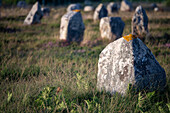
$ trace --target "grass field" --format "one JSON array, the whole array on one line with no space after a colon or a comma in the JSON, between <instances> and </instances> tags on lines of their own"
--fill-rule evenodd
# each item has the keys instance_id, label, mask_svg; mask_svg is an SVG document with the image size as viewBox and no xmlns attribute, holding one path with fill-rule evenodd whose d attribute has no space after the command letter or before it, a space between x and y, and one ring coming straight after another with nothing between
<instances>
[{"instance_id":1,"label":"grass field","mask_svg":"<svg viewBox=\"0 0 170 113\"><path fill-rule=\"evenodd\" d=\"M30 26L24 26L23 22L30 9L21 9L14 7L1 8L0 27L0 112L73 112L71 113L80 112L97 112L101 113L126 112L137 112L159 113L168 112L170 108L169 92L170 80L170 13L167 9L162 12L154 12L148 9L148 4L146 4L146 10L149 20L149 27L150 35L145 39L145 43L151 50L160 64L166 70L167 84L166 89L162 92L140 93L134 94L130 89L126 97L122 97L119 94L111 95L105 92L98 92L96 89L97 65L99 56L100 53L107 44L111 42L107 40L102 40L100 36L99 27L99 22L93 22L92 18L93 16L93 12L88 13L82 12L85 26L84 40L80 45L73 43L67 46L60 42L59 41L59 29L61 16L66 13L66 7L51 7L51 15L42 19L41 24L38 24ZM119 16L126 24L123 35L131 34L131 19L134 12L120 12L109 16Z\"/></svg>"}]
</instances>

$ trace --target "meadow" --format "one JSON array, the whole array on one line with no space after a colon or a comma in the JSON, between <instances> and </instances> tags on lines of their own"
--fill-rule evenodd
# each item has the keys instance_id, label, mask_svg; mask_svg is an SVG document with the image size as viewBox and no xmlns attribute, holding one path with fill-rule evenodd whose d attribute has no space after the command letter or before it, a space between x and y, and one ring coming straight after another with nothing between
<instances>
[{"instance_id":1,"label":"meadow","mask_svg":"<svg viewBox=\"0 0 170 113\"><path fill-rule=\"evenodd\" d=\"M84 39L81 44L73 43L69 45L59 41L60 19L66 12L66 7L64 6L51 7L51 12L49 17L44 17L40 24L28 26L23 25L23 22L30 9L20 9L16 7L1 7L0 28L0 111L5 113L10 112L65 112L80 113L85 112L112 113L133 112L137 113L141 112L154 113L165 113L170 111L170 95L169 97L170 76L170 9L164 5L160 4L165 10L162 12L155 12L150 9L150 4L142 3L143 6L149 18L149 35L145 38L144 42L154 55L161 66L165 69L167 80L167 84L165 90L162 92L157 91L153 92L147 92L143 91L135 94L129 87L127 95L123 97L119 94L111 95L106 92L98 92L96 86L98 58L100 53L110 41L105 39L100 39L99 22L93 22L93 12L81 12L85 26ZM123 34L124 35L131 33L131 20L134 10L131 12L120 12L109 15L114 17L118 16L122 18L126 25ZM133 7L135 8L138 4L137 2Z\"/></svg>"}]
</instances>

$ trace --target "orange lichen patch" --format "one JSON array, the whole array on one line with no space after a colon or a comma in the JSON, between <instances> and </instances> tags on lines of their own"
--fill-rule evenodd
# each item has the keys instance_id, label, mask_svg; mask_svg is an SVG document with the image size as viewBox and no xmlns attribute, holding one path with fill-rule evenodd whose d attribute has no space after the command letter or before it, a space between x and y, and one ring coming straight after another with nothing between
<instances>
[{"instance_id":1,"label":"orange lichen patch","mask_svg":"<svg viewBox=\"0 0 170 113\"><path fill-rule=\"evenodd\" d=\"M72 10L75 12L80 12L80 10L76 9L77 10Z\"/></svg>"},{"instance_id":2,"label":"orange lichen patch","mask_svg":"<svg viewBox=\"0 0 170 113\"><path fill-rule=\"evenodd\" d=\"M123 36L123 38L129 42L129 41L134 39L135 38L136 38L134 35L130 34L126 36Z\"/></svg>"}]
</instances>

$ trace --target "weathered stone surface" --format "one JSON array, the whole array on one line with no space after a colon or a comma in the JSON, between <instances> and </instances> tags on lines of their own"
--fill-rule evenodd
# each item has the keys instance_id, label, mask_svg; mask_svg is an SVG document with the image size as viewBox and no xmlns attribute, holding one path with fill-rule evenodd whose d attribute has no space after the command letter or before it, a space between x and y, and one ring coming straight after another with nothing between
<instances>
[{"instance_id":1,"label":"weathered stone surface","mask_svg":"<svg viewBox=\"0 0 170 113\"><path fill-rule=\"evenodd\" d=\"M82 18L81 13L79 12L74 11L71 11L67 12L64 16L63 15L61 19L60 32L60 40L66 40L70 42L73 41L75 41L79 43L80 42L83 40L83 36L85 28Z\"/></svg>"},{"instance_id":2,"label":"weathered stone surface","mask_svg":"<svg viewBox=\"0 0 170 113\"><path fill-rule=\"evenodd\" d=\"M93 11L94 7L93 9L93 6L85 6L84 9L85 12L88 12Z\"/></svg>"},{"instance_id":3,"label":"weathered stone surface","mask_svg":"<svg viewBox=\"0 0 170 113\"><path fill-rule=\"evenodd\" d=\"M100 3L96 9L95 8L94 16L93 17L94 21L99 20L104 17L107 17L108 13L108 12L104 5L101 3L101 5Z\"/></svg>"},{"instance_id":4,"label":"weathered stone surface","mask_svg":"<svg viewBox=\"0 0 170 113\"><path fill-rule=\"evenodd\" d=\"M145 11L142 7L143 6L138 6L135 11L134 16L132 18L132 24L131 22L132 26L132 34L137 36L138 37L144 37L148 32L148 18Z\"/></svg>"},{"instance_id":5,"label":"weathered stone surface","mask_svg":"<svg viewBox=\"0 0 170 113\"><path fill-rule=\"evenodd\" d=\"M27 4L25 1L20 1L17 3L17 7L22 8L26 8Z\"/></svg>"},{"instance_id":6,"label":"weathered stone surface","mask_svg":"<svg viewBox=\"0 0 170 113\"><path fill-rule=\"evenodd\" d=\"M121 37L124 29L125 24L121 19L120 17L105 17L101 19L100 22L100 29L101 37L103 38L107 38L111 40L115 40Z\"/></svg>"},{"instance_id":7,"label":"weathered stone surface","mask_svg":"<svg viewBox=\"0 0 170 113\"><path fill-rule=\"evenodd\" d=\"M116 92L125 95L128 85L131 84L136 90L137 91L144 89L148 91L160 90L165 88L166 82L166 75L164 70L156 60L154 56L147 46L138 38L128 41L123 38L121 38L109 44L100 54L98 64L97 86L98 90L105 90L110 93L113 94Z\"/></svg>"},{"instance_id":8,"label":"weathered stone surface","mask_svg":"<svg viewBox=\"0 0 170 113\"><path fill-rule=\"evenodd\" d=\"M41 10L41 5L40 7L39 2L36 2L33 6L31 10L24 21L24 24L29 25L37 23L40 23L40 21L43 16L43 14Z\"/></svg>"},{"instance_id":9,"label":"weathered stone surface","mask_svg":"<svg viewBox=\"0 0 170 113\"><path fill-rule=\"evenodd\" d=\"M130 2L127 0L123 0L121 3L121 5L120 10L123 11L131 11L132 10L132 6L131 2Z\"/></svg>"},{"instance_id":10,"label":"weathered stone surface","mask_svg":"<svg viewBox=\"0 0 170 113\"><path fill-rule=\"evenodd\" d=\"M45 8L41 8L42 13L43 11L43 16L49 16L50 12L50 8L44 7Z\"/></svg>"},{"instance_id":11,"label":"weathered stone surface","mask_svg":"<svg viewBox=\"0 0 170 113\"><path fill-rule=\"evenodd\" d=\"M111 2L107 5L107 10L109 14L111 14L115 12L118 12L118 5L116 3L112 2Z\"/></svg>"},{"instance_id":12,"label":"weathered stone surface","mask_svg":"<svg viewBox=\"0 0 170 113\"><path fill-rule=\"evenodd\" d=\"M79 4L70 4L67 9L68 13L70 11L77 10L81 10L81 5Z\"/></svg>"}]
</instances>

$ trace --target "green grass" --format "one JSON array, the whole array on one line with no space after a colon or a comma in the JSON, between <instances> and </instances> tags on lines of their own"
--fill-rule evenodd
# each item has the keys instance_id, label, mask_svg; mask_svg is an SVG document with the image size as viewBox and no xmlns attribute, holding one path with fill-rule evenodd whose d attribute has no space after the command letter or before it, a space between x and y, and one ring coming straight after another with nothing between
<instances>
[{"instance_id":1,"label":"green grass","mask_svg":"<svg viewBox=\"0 0 170 113\"><path fill-rule=\"evenodd\" d=\"M169 12L155 13L153 17L153 12L148 12L149 22L149 29L151 36L144 41L151 50L162 67L165 69L167 78L167 86L164 92L152 92L148 93L144 92L135 93L129 88L128 94L124 97L118 94L111 95L105 92L98 92L96 89L97 66L99 55L100 53L109 42L108 40L101 40L98 25L99 27L99 22L95 22L91 19L84 19L85 26L86 28L83 41L80 45L73 43L68 46L63 46L61 41L59 43L59 37L60 17L65 13L66 9L61 7L53 8L50 17L43 18L40 24L29 26L24 26L23 21L29 10L25 11L13 8L12 9L8 8L2 10L2 17L0 21L0 90L1 94L0 99L0 112L74 112L98 112L102 113L113 112L152 112L168 112L170 108L169 94L170 78L169 61L170 63L170 49L166 44L170 43L169 40L170 31L169 26ZM130 32L131 16L133 12L128 12L127 17L123 12L115 15L120 16L126 25L123 34L129 34ZM54 19L53 14L60 13L59 17ZM9 15L3 15L10 11ZM82 15L89 15L83 12ZM92 13L88 14L92 16ZM58 90L60 86L61 90Z\"/></svg>"}]
</instances>

